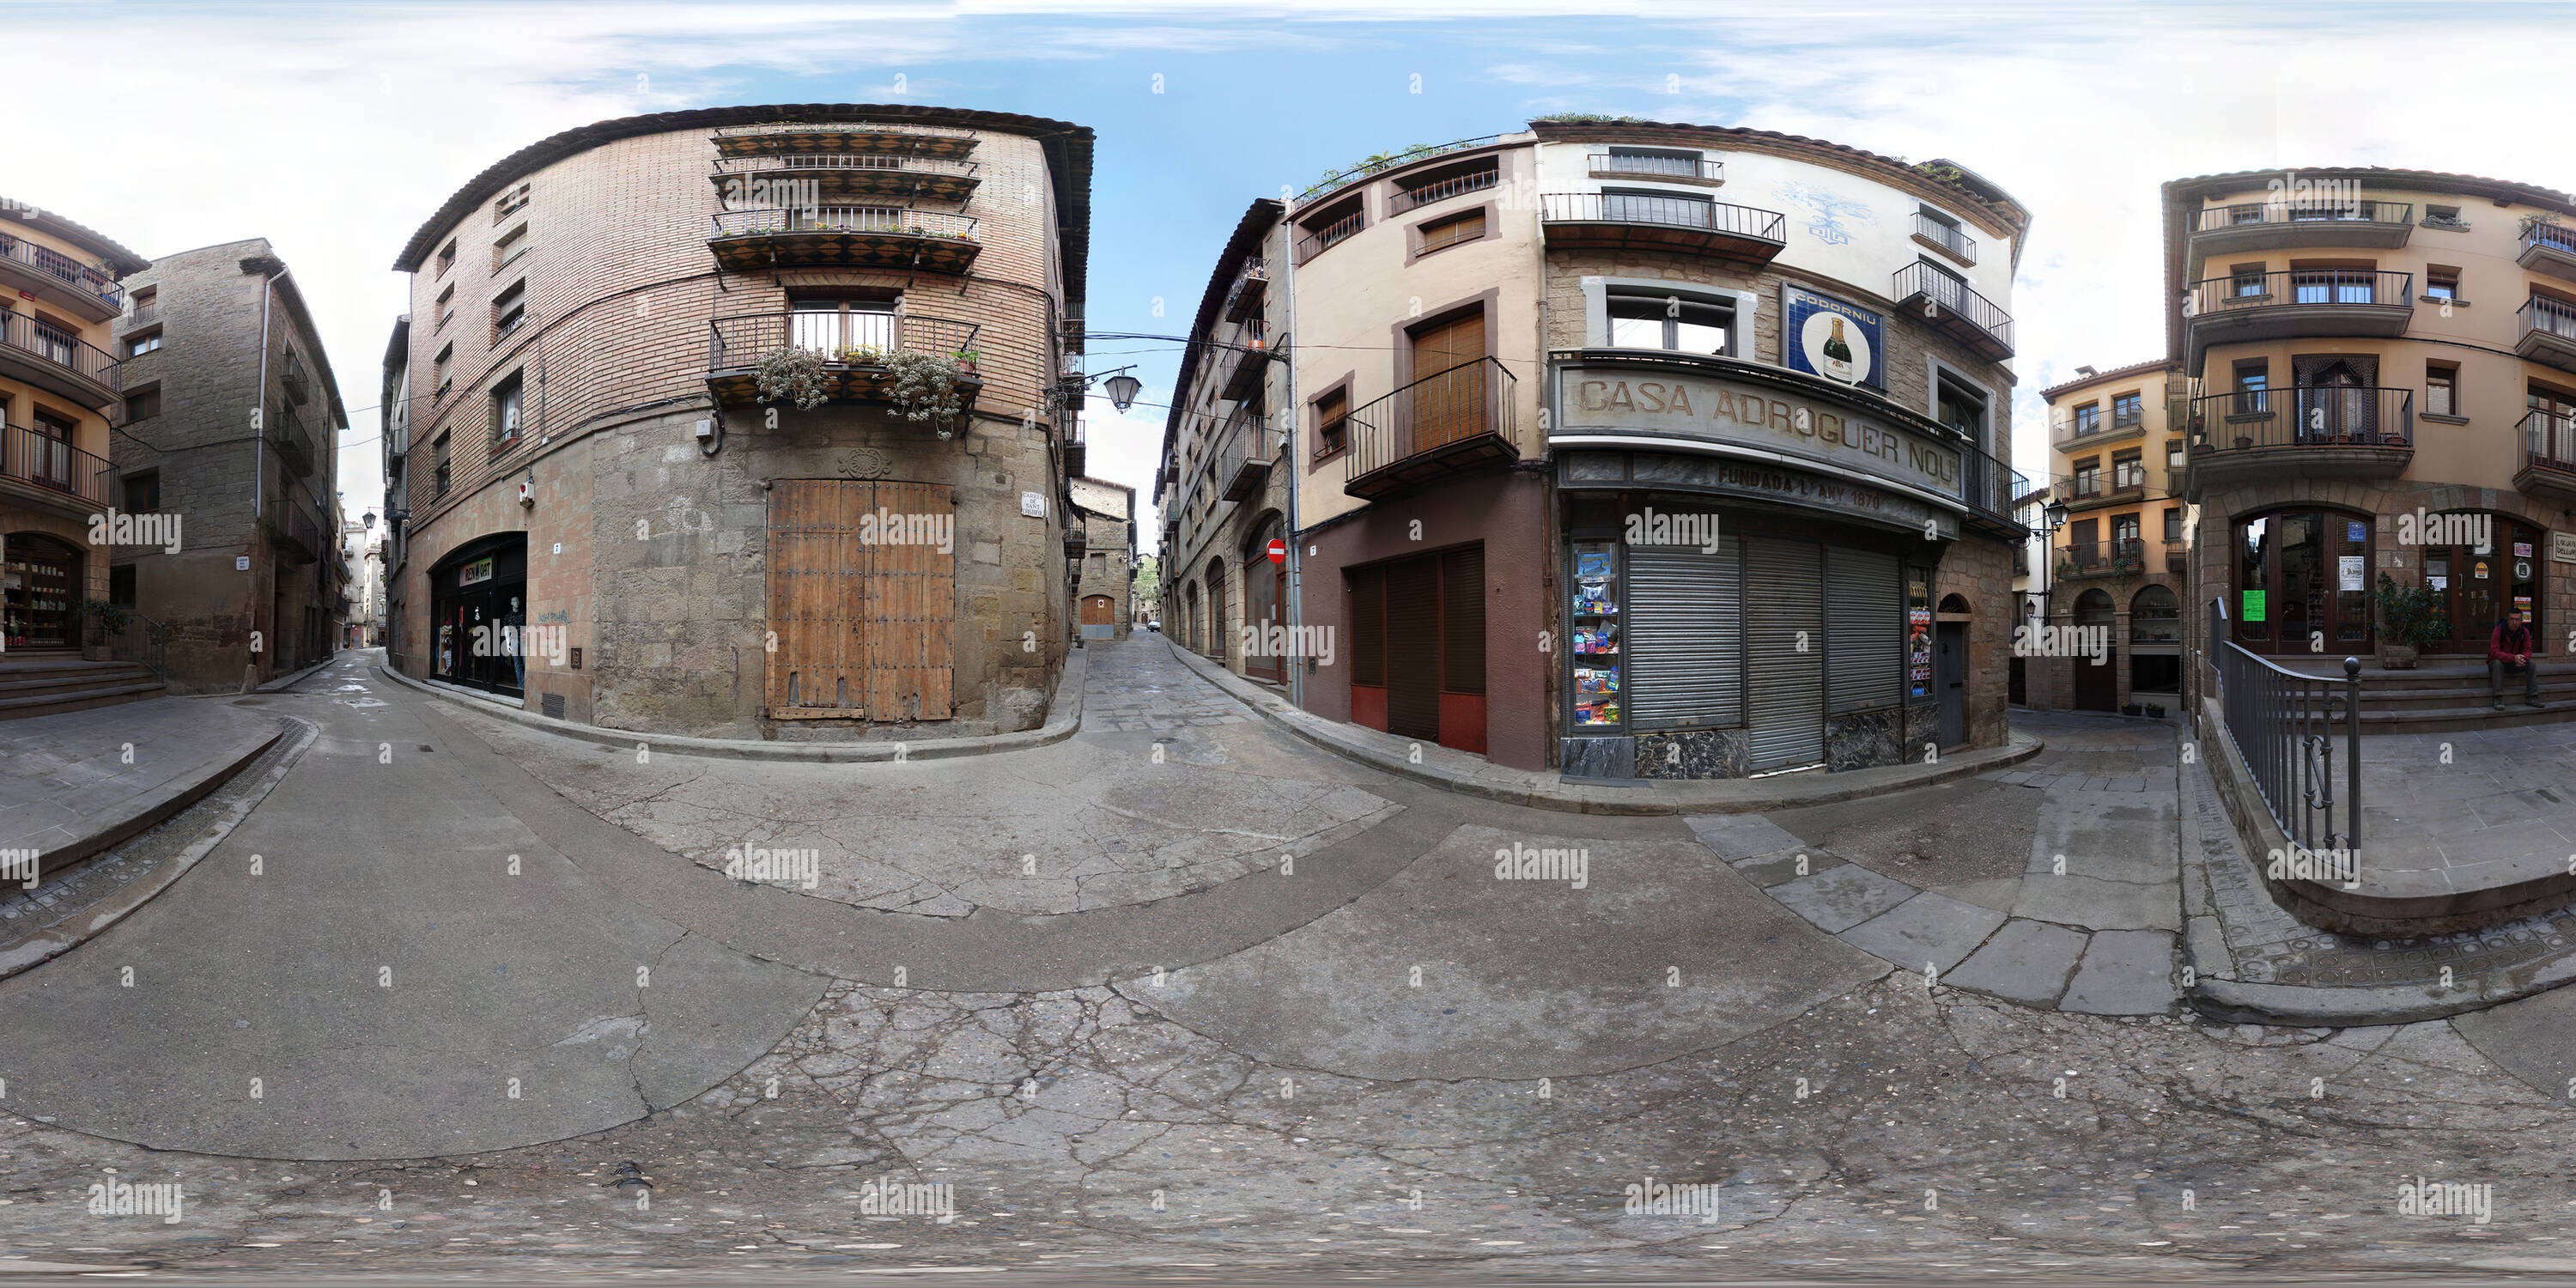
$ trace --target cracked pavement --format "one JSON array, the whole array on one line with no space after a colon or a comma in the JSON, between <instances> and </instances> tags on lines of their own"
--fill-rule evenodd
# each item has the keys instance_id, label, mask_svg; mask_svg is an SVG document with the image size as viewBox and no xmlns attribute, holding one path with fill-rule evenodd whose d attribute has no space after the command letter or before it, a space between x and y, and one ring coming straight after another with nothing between
<instances>
[{"instance_id":1,"label":"cracked pavement","mask_svg":"<svg viewBox=\"0 0 2576 1288\"><path fill-rule=\"evenodd\" d=\"M900 766L799 767L599 754L393 688L353 666L277 706L328 731L208 861L121 926L0 988L0 1258L233 1276L685 1270L713 1282L896 1269L1683 1277L2271 1276L2576 1271L2565 1081L2576 1065L2556 994L2450 1021L2330 1032L2214 1024L2179 1009L2085 1015L1924 980L1784 903L1775 837L1828 836L1820 819L1611 818L1524 811L1447 795L1339 762L1260 722L1087 731L1050 752ZM2037 847L2121 842L2109 879L2153 885L2131 844L2173 821L2169 782L2126 796L2091 773L2066 787L1957 783L1906 832L1833 835L1847 865L2025 925ZM709 852L802 829L832 834L853 884L838 892L735 884L707 867ZM2493 1219L2398 1215L2397 1186L2418 1178L2493 1185ZM90 1215L89 1185L179 1182L183 1217ZM896 853L932 895L896 905L849 898L865 861ZM1625 1211L1629 1185L1714 1185L1715 1217ZM1497 880L1495 852L1582 850L1583 880ZM1199 696L1139 638L1104 682ZM1072 872L1160 877L1090 903ZM257 1066L279 1080L257 1103L231 1085ZM1025 780L1044 781L1052 807L1012 809ZM1980 823L2007 791L2026 828ZM413 750L400 777L375 762L382 743Z\"/></svg>"}]
</instances>

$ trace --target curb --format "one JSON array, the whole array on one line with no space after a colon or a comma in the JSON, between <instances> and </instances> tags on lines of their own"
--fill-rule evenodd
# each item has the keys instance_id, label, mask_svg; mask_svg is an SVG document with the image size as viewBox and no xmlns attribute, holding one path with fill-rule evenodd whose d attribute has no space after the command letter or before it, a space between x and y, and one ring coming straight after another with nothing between
<instances>
[{"instance_id":1,"label":"curb","mask_svg":"<svg viewBox=\"0 0 2576 1288\"><path fill-rule=\"evenodd\" d=\"M79 946L115 924L177 882L220 843L266 798L319 736L319 726L294 716L276 717L301 729L286 728L188 794L184 806L160 812L151 824L126 832L126 840L174 816L232 779L242 768L291 735L296 739L276 766L248 793L214 823L214 827L152 873L127 884L84 911L0 950L0 980L16 975Z\"/></svg>"},{"instance_id":2,"label":"curb","mask_svg":"<svg viewBox=\"0 0 2576 1288\"><path fill-rule=\"evenodd\" d=\"M1463 779L1373 748L1355 745L1339 734L1339 726L1296 707L1163 637L1163 642L1184 666L1270 721L1323 750L1378 770L1440 789L1512 805L1574 813L1609 815L1660 815L1748 813L1841 802L1967 778L2031 759L2046 749L2042 740L2021 740L1952 757L1917 775L1904 765L1807 778L1815 788L1766 796L1720 797L1710 790L1717 784L1737 785L1752 780L1646 781L1635 786L1537 785L1527 788ZM1821 786L1833 779L1860 779L1864 781Z\"/></svg>"},{"instance_id":3,"label":"curb","mask_svg":"<svg viewBox=\"0 0 2576 1288\"><path fill-rule=\"evenodd\" d=\"M988 736L914 741L825 742L809 743L668 736L606 728L554 719L468 691L407 677L379 662L372 668L380 677L435 698L501 719L599 745L629 748L641 743L658 752L721 759L831 763L889 763L966 757L1029 749L1064 741L1080 731L1088 650L1071 649L1051 701L1049 719L1040 729Z\"/></svg>"},{"instance_id":4,"label":"curb","mask_svg":"<svg viewBox=\"0 0 2576 1288\"><path fill-rule=\"evenodd\" d=\"M67 845L45 852L45 872L57 871L110 851L186 810L218 788L288 734L282 729L200 781L173 790L153 800L134 814L115 821Z\"/></svg>"}]
</instances>

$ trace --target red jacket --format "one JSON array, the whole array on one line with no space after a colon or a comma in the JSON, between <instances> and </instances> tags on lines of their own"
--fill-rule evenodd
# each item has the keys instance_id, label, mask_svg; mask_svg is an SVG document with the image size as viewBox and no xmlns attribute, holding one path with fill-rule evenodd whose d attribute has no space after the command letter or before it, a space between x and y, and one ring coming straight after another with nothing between
<instances>
[{"instance_id":1,"label":"red jacket","mask_svg":"<svg viewBox=\"0 0 2576 1288\"><path fill-rule=\"evenodd\" d=\"M2489 659L2512 662L2527 658L2533 650L2533 637L2528 627L2500 621L2491 634Z\"/></svg>"}]
</instances>

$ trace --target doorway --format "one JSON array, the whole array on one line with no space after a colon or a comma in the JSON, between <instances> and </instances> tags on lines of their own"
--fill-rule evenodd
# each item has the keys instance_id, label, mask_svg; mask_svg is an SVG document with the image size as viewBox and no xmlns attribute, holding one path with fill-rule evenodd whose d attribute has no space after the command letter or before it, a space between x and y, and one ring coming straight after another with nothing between
<instances>
[{"instance_id":1,"label":"doorway","mask_svg":"<svg viewBox=\"0 0 2576 1288\"><path fill-rule=\"evenodd\" d=\"M1963 597L1951 593L1940 600L1935 639L1935 678L1939 701L1939 747L1948 748L1963 745L1968 739L1966 716L1967 696L1965 691L1968 621L1969 606Z\"/></svg>"},{"instance_id":2,"label":"doorway","mask_svg":"<svg viewBox=\"0 0 2576 1288\"><path fill-rule=\"evenodd\" d=\"M74 631L85 562L84 552L66 542L31 531L6 535L6 565L0 565L0 588L5 588L5 632L7 648L53 649L75 647Z\"/></svg>"},{"instance_id":3,"label":"doorway","mask_svg":"<svg viewBox=\"0 0 2576 1288\"><path fill-rule=\"evenodd\" d=\"M2234 601L2229 604L2234 640L2259 655L2279 656L2366 652L2372 647L2373 625L2368 584L2373 526L2369 518L2336 511L2290 511L2252 517L2235 523Z\"/></svg>"},{"instance_id":4,"label":"doorway","mask_svg":"<svg viewBox=\"0 0 2576 1288\"><path fill-rule=\"evenodd\" d=\"M2078 653L2070 662L2074 672L2073 703L2075 710L2113 712L2118 709L2115 651L2107 642L2112 640L2116 607L2108 594L2098 588L2086 590L2076 601L2075 624L2083 629L2080 639L2106 642L2099 652Z\"/></svg>"},{"instance_id":5,"label":"doorway","mask_svg":"<svg viewBox=\"0 0 2576 1288\"><path fill-rule=\"evenodd\" d=\"M1084 640L1113 639L1115 632L1113 603L1108 595L1094 595L1083 598L1081 609L1081 635Z\"/></svg>"},{"instance_id":6,"label":"doorway","mask_svg":"<svg viewBox=\"0 0 2576 1288\"><path fill-rule=\"evenodd\" d=\"M1350 570L1347 585L1351 599L1352 717L1354 723L1464 751L1486 751L1486 691L1483 550L1480 544L1436 554L1413 557Z\"/></svg>"},{"instance_id":7,"label":"doorway","mask_svg":"<svg viewBox=\"0 0 2576 1288\"><path fill-rule=\"evenodd\" d=\"M2426 647L2426 653L2485 656L2493 627L2507 613L2518 608L2529 614L2529 623L2536 636L2542 634L2541 603L2536 576L2540 561L2535 553L2545 539L2538 529L2499 515L2457 512L2432 516L2428 525L2444 537L2464 538L2424 547L2424 586L2435 591L2451 633Z\"/></svg>"},{"instance_id":8,"label":"doorway","mask_svg":"<svg viewBox=\"0 0 2576 1288\"><path fill-rule=\"evenodd\" d=\"M1289 649L1283 614L1284 594L1284 564L1274 564L1268 557L1268 543L1279 532L1276 523L1262 526L1246 544L1243 563L1245 647L1243 661L1245 676L1274 683L1285 683Z\"/></svg>"}]
</instances>

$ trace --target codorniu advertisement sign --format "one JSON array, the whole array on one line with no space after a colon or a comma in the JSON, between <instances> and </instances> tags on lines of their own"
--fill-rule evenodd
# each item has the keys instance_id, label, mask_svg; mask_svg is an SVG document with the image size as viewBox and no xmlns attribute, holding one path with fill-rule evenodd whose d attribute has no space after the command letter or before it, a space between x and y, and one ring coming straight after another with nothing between
<instances>
[{"instance_id":1,"label":"codorniu advertisement sign","mask_svg":"<svg viewBox=\"0 0 2576 1288\"><path fill-rule=\"evenodd\" d=\"M1571 364L1559 369L1557 414L1552 438L1583 440L1583 446L1654 447L1666 439L1675 450L1709 442L1744 449L1729 455L1784 464L1812 463L1847 478L1890 485L1921 498L1957 502L1964 497L1963 458L1959 447L1901 428L1846 405L1736 381L1660 369Z\"/></svg>"}]
</instances>

